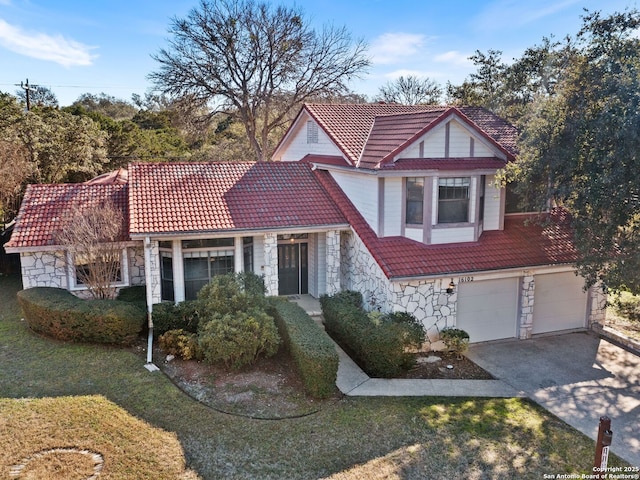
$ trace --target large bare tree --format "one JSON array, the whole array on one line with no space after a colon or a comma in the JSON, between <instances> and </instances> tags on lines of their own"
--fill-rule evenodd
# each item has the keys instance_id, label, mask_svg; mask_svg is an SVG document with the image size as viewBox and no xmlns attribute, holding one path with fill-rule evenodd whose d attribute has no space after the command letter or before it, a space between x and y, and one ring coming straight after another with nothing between
<instances>
[{"instance_id":1,"label":"large bare tree","mask_svg":"<svg viewBox=\"0 0 640 480\"><path fill-rule=\"evenodd\" d=\"M376 98L377 101L383 101L389 103L396 103L406 105L430 105L440 103L443 91L439 84L434 80L427 77L420 77L413 75L399 77L393 81L388 82L379 88L379 92Z\"/></svg>"},{"instance_id":2,"label":"large bare tree","mask_svg":"<svg viewBox=\"0 0 640 480\"><path fill-rule=\"evenodd\" d=\"M364 41L352 41L350 33L343 27L325 26L319 31L312 29L299 7L273 6L267 3L250 0L203 0L183 19L174 18L169 32L172 36L167 47L154 56L161 68L149 76L161 92L177 98L188 99L196 106L208 105L211 115L224 112L241 121L257 161L268 160L273 146L269 142L269 134L288 120L290 112L307 99L325 94L347 92L347 80L360 75L369 65Z\"/></svg>"},{"instance_id":3,"label":"large bare tree","mask_svg":"<svg viewBox=\"0 0 640 480\"><path fill-rule=\"evenodd\" d=\"M57 233L56 241L68 251L75 270L77 284L85 285L92 298L115 298L118 289L113 285L121 280L122 270L122 256L125 245L123 239L123 212L111 202L107 201L87 208L76 207L70 214L71 220L64 230Z\"/></svg>"}]
</instances>

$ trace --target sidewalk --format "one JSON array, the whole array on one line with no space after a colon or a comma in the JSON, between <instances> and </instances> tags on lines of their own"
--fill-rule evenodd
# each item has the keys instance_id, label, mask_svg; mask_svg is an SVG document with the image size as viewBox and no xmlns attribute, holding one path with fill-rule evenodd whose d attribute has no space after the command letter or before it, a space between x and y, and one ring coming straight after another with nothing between
<instances>
[{"instance_id":1,"label":"sidewalk","mask_svg":"<svg viewBox=\"0 0 640 480\"><path fill-rule=\"evenodd\" d=\"M457 380L435 379L387 379L371 378L336 344L334 344L339 356L339 365L336 384L339 390L344 394L350 396L435 396L458 397L500 397L504 398L517 397L525 397L526 393L518 391L501 380ZM297 295L289 298L298 304L311 316L320 322L321 309L318 300L308 295Z\"/></svg>"}]
</instances>

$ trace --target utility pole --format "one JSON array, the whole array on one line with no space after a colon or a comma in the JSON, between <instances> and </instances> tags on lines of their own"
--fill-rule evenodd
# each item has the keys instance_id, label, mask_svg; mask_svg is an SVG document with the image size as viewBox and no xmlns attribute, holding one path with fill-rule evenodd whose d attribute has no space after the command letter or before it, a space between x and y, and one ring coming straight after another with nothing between
<instances>
[{"instance_id":1,"label":"utility pole","mask_svg":"<svg viewBox=\"0 0 640 480\"><path fill-rule=\"evenodd\" d=\"M26 94L26 101L27 111L30 111L30 92L33 86L34 87L38 87L29 84L29 80L27 78L26 80L26 84L22 83L21 81L20 87L24 89Z\"/></svg>"}]
</instances>

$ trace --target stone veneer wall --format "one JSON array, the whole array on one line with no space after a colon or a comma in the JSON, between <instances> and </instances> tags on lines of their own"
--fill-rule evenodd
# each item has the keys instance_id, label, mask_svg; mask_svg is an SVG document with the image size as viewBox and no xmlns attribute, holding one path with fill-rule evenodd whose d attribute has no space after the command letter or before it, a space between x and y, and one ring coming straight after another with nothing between
<instances>
[{"instance_id":1,"label":"stone veneer wall","mask_svg":"<svg viewBox=\"0 0 640 480\"><path fill-rule=\"evenodd\" d=\"M535 278L532 272L525 271L521 281L520 296L520 317L519 326L520 324L519 335L519 339L527 339L531 338L533 327L533 315L535 291Z\"/></svg>"},{"instance_id":2,"label":"stone veneer wall","mask_svg":"<svg viewBox=\"0 0 640 480\"><path fill-rule=\"evenodd\" d=\"M67 265L64 251L54 251L52 252L24 252L20 254L22 280L24 289L36 287L51 287L68 289L67 272Z\"/></svg>"},{"instance_id":3,"label":"stone veneer wall","mask_svg":"<svg viewBox=\"0 0 640 480\"><path fill-rule=\"evenodd\" d=\"M162 301L161 294L161 270L159 250L159 245L158 241L151 241L149 246L144 248L150 248L150 263L149 268L150 278L150 282L147 282L147 289L151 289L152 304L160 303Z\"/></svg>"},{"instance_id":4,"label":"stone veneer wall","mask_svg":"<svg viewBox=\"0 0 640 480\"><path fill-rule=\"evenodd\" d=\"M606 293L604 293L601 285L598 284L593 286L589 290L589 299L588 322L588 327L591 329L598 329L605 325L605 320L608 297Z\"/></svg>"},{"instance_id":5,"label":"stone veneer wall","mask_svg":"<svg viewBox=\"0 0 640 480\"><path fill-rule=\"evenodd\" d=\"M332 295L340 291L341 279L341 240L340 231L336 230L326 231L326 295Z\"/></svg>"},{"instance_id":6,"label":"stone veneer wall","mask_svg":"<svg viewBox=\"0 0 640 480\"><path fill-rule=\"evenodd\" d=\"M264 236L264 280L267 291L267 295L278 295L279 282L278 277L278 248L277 233L266 233Z\"/></svg>"},{"instance_id":7,"label":"stone veneer wall","mask_svg":"<svg viewBox=\"0 0 640 480\"><path fill-rule=\"evenodd\" d=\"M144 253L144 249L141 245L140 247L127 248L130 286L145 285Z\"/></svg>"},{"instance_id":8,"label":"stone veneer wall","mask_svg":"<svg viewBox=\"0 0 640 480\"><path fill-rule=\"evenodd\" d=\"M343 232L341 239L342 271L342 286L346 289L362 292L365 307L369 310L392 311L405 311L414 315L423 325L427 333L428 347L437 350L443 346L438 342L440 329L455 326L457 298L457 293L448 294L446 291L451 278L417 280L413 281L389 281L357 235L353 232Z\"/></svg>"}]
</instances>

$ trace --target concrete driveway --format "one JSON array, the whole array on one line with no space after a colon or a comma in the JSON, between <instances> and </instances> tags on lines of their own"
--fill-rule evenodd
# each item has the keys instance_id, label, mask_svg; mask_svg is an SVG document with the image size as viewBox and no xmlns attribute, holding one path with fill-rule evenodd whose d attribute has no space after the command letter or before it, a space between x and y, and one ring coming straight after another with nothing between
<instances>
[{"instance_id":1,"label":"concrete driveway","mask_svg":"<svg viewBox=\"0 0 640 480\"><path fill-rule=\"evenodd\" d=\"M562 335L544 336L525 341L511 340L470 345L468 357L496 377L524 394L572 426L595 440L600 416L606 415L611 419L613 435L612 451L635 466L640 466L640 357L588 333L571 333Z\"/></svg>"}]
</instances>

